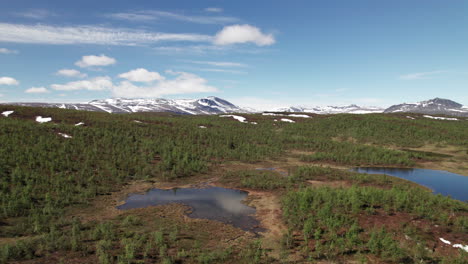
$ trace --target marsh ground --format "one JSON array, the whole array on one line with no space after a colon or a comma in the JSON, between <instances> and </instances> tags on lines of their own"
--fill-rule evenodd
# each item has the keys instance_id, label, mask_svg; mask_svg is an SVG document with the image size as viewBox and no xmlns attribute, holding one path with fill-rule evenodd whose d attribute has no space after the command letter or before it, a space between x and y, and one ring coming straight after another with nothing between
<instances>
[{"instance_id":1,"label":"marsh ground","mask_svg":"<svg viewBox=\"0 0 468 264\"><path fill-rule=\"evenodd\" d=\"M409 120L399 115L365 115L312 116L308 118L295 118L295 124L273 122L273 118L259 115L246 115L255 125L217 117L188 117L144 114L132 116L60 110L15 107L16 115L0 120L1 137L4 147L1 151L2 180L1 261L11 263L312 263L415 263L466 263L467 256L463 251L443 243L441 237L454 243L468 244L468 207L465 203L430 194L428 190L407 181L391 177L365 175L349 172L350 168L361 165L428 168L444 170L468 176L467 122L436 121L423 119ZM131 193L142 193L152 188L199 187L207 185L239 189L250 192L245 203L256 208L256 216L265 232L255 234L219 222L187 217L190 207L174 204L122 211L115 208ZM53 116L53 123L37 125L33 116ZM73 139L63 139L57 132L72 134ZM83 121L85 125L78 127L73 125ZM198 129L201 124L208 129Z\"/></svg>"}]
</instances>

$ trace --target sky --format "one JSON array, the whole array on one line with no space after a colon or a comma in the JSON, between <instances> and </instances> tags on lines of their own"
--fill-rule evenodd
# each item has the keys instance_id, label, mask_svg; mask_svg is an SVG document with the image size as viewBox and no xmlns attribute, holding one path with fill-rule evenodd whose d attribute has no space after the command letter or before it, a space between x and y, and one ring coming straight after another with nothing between
<instances>
[{"instance_id":1,"label":"sky","mask_svg":"<svg viewBox=\"0 0 468 264\"><path fill-rule=\"evenodd\" d=\"M389 106L397 103L421 101L436 97L447 98L468 106L468 0L410 0L377 1L373 0L261 1L228 0L112 1L14 0L0 1L0 102L86 102L92 100L118 97L133 98L199 98L209 96L217 96L239 105L262 109L290 106L343 105L352 103L365 106Z\"/></svg>"}]
</instances>

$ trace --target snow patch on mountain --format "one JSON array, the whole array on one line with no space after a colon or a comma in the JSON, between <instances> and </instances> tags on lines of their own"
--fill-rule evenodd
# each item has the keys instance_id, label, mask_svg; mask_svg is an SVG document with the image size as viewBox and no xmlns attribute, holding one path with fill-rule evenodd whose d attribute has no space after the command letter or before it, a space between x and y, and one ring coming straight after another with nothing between
<instances>
[{"instance_id":1,"label":"snow patch on mountain","mask_svg":"<svg viewBox=\"0 0 468 264\"><path fill-rule=\"evenodd\" d=\"M301 112L319 114L339 114L343 113L358 114L378 113L382 113L385 109L378 107L363 107L352 104L353 105L341 106L326 106L304 107L297 106L293 107L283 108L277 109L278 112Z\"/></svg>"},{"instance_id":2,"label":"snow patch on mountain","mask_svg":"<svg viewBox=\"0 0 468 264\"><path fill-rule=\"evenodd\" d=\"M9 103L14 105L38 107L64 108L68 109L92 111L112 113L124 113L147 112L168 112L180 114L195 115L203 114L206 115L218 114L237 113L248 113L252 111L237 106L221 98L211 96L206 98L196 99L166 99L162 98L144 99L114 98L99 100L94 100L87 103Z\"/></svg>"},{"instance_id":3,"label":"snow patch on mountain","mask_svg":"<svg viewBox=\"0 0 468 264\"><path fill-rule=\"evenodd\" d=\"M384 113L393 113L406 112L410 113L433 114L439 114L459 116L468 116L468 108L458 103L451 100L439 98L435 98L430 100L413 103L405 103L391 106L384 111Z\"/></svg>"}]
</instances>

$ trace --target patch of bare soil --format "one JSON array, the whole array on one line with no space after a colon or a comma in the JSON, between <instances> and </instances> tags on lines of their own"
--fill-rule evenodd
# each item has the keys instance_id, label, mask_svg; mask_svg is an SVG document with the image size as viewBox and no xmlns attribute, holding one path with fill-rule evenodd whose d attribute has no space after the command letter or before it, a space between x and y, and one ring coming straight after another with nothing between
<instances>
[{"instance_id":1,"label":"patch of bare soil","mask_svg":"<svg viewBox=\"0 0 468 264\"><path fill-rule=\"evenodd\" d=\"M359 225L367 232L372 229L384 227L388 230L396 234L398 240L404 243L414 244L419 243L423 243L428 252L435 253L446 256L451 255L458 254L458 249L444 243L439 239L442 238L452 242L452 244L464 244L468 239L468 234L466 233L456 232L432 223L428 220L419 218L406 213L401 213L387 214L381 210L377 210L376 214L370 215L360 215L358 218ZM404 233L405 227L410 227L418 233L415 234L407 235Z\"/></svg>"},{"instance_id":2,"label":"patch of bare soil","mask_svg":"<svg viewBox=\"0 0 468 264\"><path fill-rule=\"evenodd\" d=\"M306 181L311 184L313 187L330 186L328 187L338 188L342 188L351 186L351 184L349 182L345 181L323 181L311 180Z\"/></svg>"},{"instance_id":3,"label":"patch of bare soil","mask_svg":"<svg viewBox=\"0 0 468 264\"><path fill-rule=\"evenodd\" d=\"M260 222L261 227L267 229L260 234L263 236L263 246L271 251L270 256L277 258L279 257L281 248L280 241L287 229L286 225L283 223L281 205L279 197L273 193L264 191L245 190L249 192L248 200L247 204L256 208L256 217Z\"/></svg>"}]
</instances>

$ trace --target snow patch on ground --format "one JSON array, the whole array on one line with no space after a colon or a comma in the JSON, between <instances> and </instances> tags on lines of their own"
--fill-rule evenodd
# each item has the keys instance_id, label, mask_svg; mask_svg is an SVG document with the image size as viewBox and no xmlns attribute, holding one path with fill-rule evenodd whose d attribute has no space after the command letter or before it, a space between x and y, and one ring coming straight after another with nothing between
<instances>
[{"instance_id":1,"label":"snow patch on ground","mask_svg":"<svg viewBox=\"0 0 468 264\"><path fill-rule=\"evenodd\" d=\"M80 123L75 124L75 126L80 126L85 124L82 122L78 122Z\"/></svg>"},{"instance_id":2,"label":"snow patch on ground","mask_svg":"<svg viewBox=\"0 0 468 264\"><path fill-rule=\"evenodd\" d=\"M451 245L451 242L442 238L439 238L442 242L446 244Z\"/></svg>"},{"instance_id":3,"label":"snow patch on ground","mask_svg":"<svg viewBox=\"0 0 468 264\"><path fill-rule=\"evenodd\" d=\"M406 116L406 118L410 119L415 120L415 118L410 116Z\"/></svg>"},{"instance_id":4,"label":"snow patch on ground","mask_svg":"<svg viewBox=\"0 0 468 264\"><path fill-rule=\"evenodd\" d=\"M231 117L239 121L239 122L246 123L247 123L246 118L241 116L233 115L220 115L220 117Z\"/></svg>"},{"instance_id":5,"label":"snow patch on ground","mask_svg":"<svg viewBox=\"0 0 468 264\"><path fill-rule=\"evenodd\" d=\"M296 122L290 119L282 118L281 117L281 121L284 122L294 123Z\"/></svg>"},{"instance_id":6,"label":"snow patch on ground","mask_svg":"<svg viewBox=\"0 0 468 264\"><path fill-rule=\"evenodd\" d=\"M199 128L206 129L208 127L204 126L199 126Z\"/></svg>"},{"instance_id":7,"label":"snow patch on ground","mask_svg":"<svg viewBox=\"0 0 468 264\"><path fill-rule=\"evenodd\" d=\"M436 117L428 115L423 115L423 117L432 119L441 120L445 120L456 121L459 119L455 118L451 118L441 117Z\"/></svg>"},{"instance_id":8,"label":"snow patch on ground","mask_svg":"<svg viewBox=\"0 0 468 264\"><path fill-rule=\"evenodd\" d=\"M297 114L290 114L287 116L294 117L309 118L310 116L309 115Z\"/></svg>"},{"instance_id":9,"label":"snow patch on ground","mask_svg":"<svg viewBox=\"0 0 468 264\"><path fill-rule=\"evenodd\" d=\"M249 122L252 124L257 125L259 123L255 122Z\"/></svg>"},{"instance_id":10,"label":"snow patch on ground","mask_svg":"<svg viewBox=\"0 0 468 264\"><path fill-rule=\"evenodd\" d=\"M65 138L71 138L73 137L67 134L58 132L60 133L57 134Z\"/></svg>"},{"instance_id":11,"label":"snow patch on ground","mask_svg":"<svg viewBox=\"0 0 468 264\"><path fill-rule=\"evenodd\" d=\"M138 123L143 123L141 121L137 120L133 120L133 122Z\"/></svg>"},{"instance_id":12,"label":"snow patch on ground","mask_svg":"<svg viewBox=\"0 0 468 264\"><path fill-rule=\"evenodd\" d=\"M51 117L47 117L37 116L36 118L36 122L43 123L49 122L53 120L52 119Z\"/></svg>"},{"instance_id":13,"label":"snow patch on ground","mask_svg":"<svg viewBox=\"0 0 468 264\"><path fill-rule=\"evenodd\" d=\"M7 117L13 113L15 112L13 111L6 111L2 112L2 115L6 117Z\"/></svg>"},{"instance_id":14,"label":"snow patch on ground","mask_svg":"<svg viewBox=\"0 0 468 264\"><path fill-rule=\"evenodd\" d=\"M451 247L458 248L459 248L467 252L468 252L468 245L465 245L465 246L461 244L455 244ZM442 238L439 238L444 244L450 245L453 244L449 241Z\"/></svg>"},{"instance_id":15,"label":"snow patch on ground","mask_svg":"<svg viewBox=\"0 0 468 264\"><path fill-rule=\"evenodd\" d=\"M460 244L454 244L453 247L455 248L459 248L467 252L468 252L468 245L464 246Z\"/></svg>"}]
</instances>

